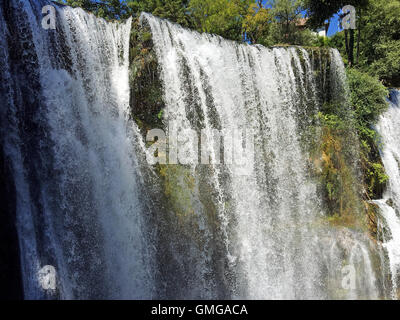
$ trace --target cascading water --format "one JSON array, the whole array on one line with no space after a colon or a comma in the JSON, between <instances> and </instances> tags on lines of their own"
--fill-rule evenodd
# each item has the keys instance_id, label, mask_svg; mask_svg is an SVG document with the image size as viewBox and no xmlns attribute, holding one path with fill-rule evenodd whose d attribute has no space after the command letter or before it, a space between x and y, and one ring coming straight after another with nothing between
<instances>
[{"instance_id":1,"label":"cascading water","mask_svg":"<svg viewBox=\"0 0 400 320\"><path fill-rule=\"evenodd\" d=\"M24 291L25 297L32 299L46 297L38 282L38 270L47 265L55 266L58 276L58 290L49 295L65 299L102 298L153 298L153 280L151 246L147 243L145 197L139 198L141 180L137 162L134 142L138 133L129 119L128 55L131 19L122 24L108 23L78 9L57 6L56 30L42 29L42 9L49 1L17 1L0 4L1 68L1 123L4 151L11 162L15 180L17 209L17 225L20 242Z\"/></svg>"},{"instance_id":2,"label":"cascading water","mask_svg":"<svg viewBox=\"0 0 400 320\"><path fill-rule=\"evenodd\" d=\"M399 298L400 272L400 137L400 90L392 90L390 96L390 105L388 110L385 114L381 116L377 129L382 138L382 149L381 153L385 169L389 177L389 181L387 190L384 195L384 200L374 202L379 205L385 224L389 230L389 234L383 233L385 245L388 252L392 279L392 298Z\"/></svg>"},{"instance_id":3,"label":"cascading water","mask_svg":"<svg viewBox=\"0 0 400 320\"><path fill-rule=\"evenodd\" d=\"M309 137L308 128L316 125L315 116L325 102L332 100L345 101L346 93L344 67L338 52L332 49L327 56L300 48L268 48L238 44L215 36L195 33L147 14L141 16L142 24L150 27L163 83L163 98L166 107L162 115L168 135L170 159L186 160L185 165L164 165L156 169L142 162L147 153L141 133L131 117L129 86L129 48L131 20L121 23L108 23L81 10L57 5L44 0L14 0L6 2L0 1L0 95L1 147L9 163L15 187L17 223L25 298L50 298L73 299L98 298L164 298L326 299L330 298L371 299L386 296L379 280L384 277L376 273L376 245L361 232L329 225L317 181L310 172ZM54 266L57 272L57 290L42 290L37 273L46 265ZM56 30L42 28L42 8L50 3L57 9ZM356 270L354 287L342 288L343 268L350 266ZM201 145L202 158L212 164L198 164L193 131L207 143ZM217 131L224 139L223 150L211 141ZM256 137L242 143L242 135ZM219 164L219 153L229 155ZM180 145L175 155L172 144Z\"/></svg>"},{"instance_id":4,"label":"cascading water","mask_svg":"<svg viewBox=\"0 0 400 320\"><path fill-rule=\"evenodd\" d=\"M313 57L303 48L268 48L239 44L214 36L192 32L147 14L141 14L142 24L150 27L161 70L166 106L164 116L170 142L179 140L189 165L185 174L192 176L196 199L192 199L195 214L189 214L193 233L193 219L199 224L198 246L175 254L175 259L183 264L194 261L203 267L189 278L193 287L224 287L224 294L202 290L200 295L179 284L184 297L219 297L261 299L273 299L376 298L380 295L370 256L370 247L375 246L369 240L348 230L335 230L317 223L324 218L324 211L317 188L307 169L307 154L302 140L306 140L306 127L310 126L323 101L321 97L327 89L338 101L344 102L346 92L344 67L338 51L330 51L330 74L318 53ZM219 146L214 146L208 139L205 147L214 162L207 170L198 168L196 147L191 154L193 131L211 138L215 129L228 135L236 130L249 131L255 134L254 157L239 165L228 161L223 166L219 165ZM357 287L341 295L341 272L346 260L357 269ZM210 226L217 219L217 231L220 235L219 258L209 254L200 261L203 252L210 252L209 234L216 234ZM204 180L208 181L212 201L202 200ZM213 220L204 217L208 202L215 203ZM349 112L344 103L343 112ZM213 259L221 262L218 266Z\"/></svg>"}]
</instances>

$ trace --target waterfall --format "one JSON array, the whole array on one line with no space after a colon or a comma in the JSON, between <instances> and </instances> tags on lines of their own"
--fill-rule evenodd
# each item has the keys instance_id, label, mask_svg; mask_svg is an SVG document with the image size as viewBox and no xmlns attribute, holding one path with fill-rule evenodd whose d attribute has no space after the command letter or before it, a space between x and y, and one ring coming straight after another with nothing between
<instances>
[{"instance_id":1,"label":"waterfall","mask_svg":"<svg viewBox=\"0 0 400 320\"><path fill-rule=\"evenodd\" d=\"M129 119L129 106L128 61L131 20L121 24L107 22L83 11L42 1L14 0L0 5L0 27L1 97L1 126L4 150L11 163L16 190L17 222L21 253L24 293L26 298L32 299L57 297L62 299L115 298L153 298L153 279L151 246L148 242L146 196L140 196L142 179L136 155L138 130ZM57 289L44 292L40 286L38 272L46 265L53 266L57 273ZM42 7L51 4L56 8L56 30L42 29Z\"/></svg>"},{"instance_id":2,"label":"waterfall","mask_svg":"<svg viewBox=\"0 0 400 320\"><path fill-rule=\"evenodd\" d=\"M380 295L372 261L370 248L375 246L367 238L350 230L330 228L322 222L326 214L316 182L311 176L308 167L307 130L324 102L322 97L328 92L344 106L342 112L347 113L345 75L343 63L337 50L330 50L328 58L322 58L321 53L308 51L300 47L278 48L267 48L228 41L217 36L196 33L147 14L141 14L142 25L150 27L161 70L165 102L164 119L170 142L179 140L183 155L189 160L182 171L193 179L192 210L186 209L185 216L191 217L185 226L197 236L186 235L191 242L196 237L196 245L176 252L176 244L171 250L178 266L193 263L202 267L189 274L182 267L180 272L186 272L190 287L180 284L181 297L204 298L287 299L365 298L374 299ZM216 130L230 136L236 130L254 134L254 154L245 147L245 162L228 161L220 165L220 146L210 143ZM209 166L198 165L196 143L192 140L193 132L207 137L205 148L213 161ZM342 270L347 260L354 267L358 275L356 288L346 291L341 288ZM212 240L219 251L214 255L209 235L218 233L218 238ZM190 288L202 286L206 288L215 287L214 291L195 292ZM214 204L211 218L207 217L209 202ZM239 148L242 152L241 139L233 134L233 140L239 141ZM180 241L171 237L169 243Z\"/></svg>"},{"instance_id":3,"label":"waterfall","mask_svg":"<svg viewBox=\"0 0 400 320\"><path fill-rule=\"evenodd\" d=\"M366 299L388 298L382 284L386 275L379 273L382 261L379 245L358 229L330 225L320 183L314 174L321 159L313 159L310 151L318 139L319 125L318 114L327 103L341 103L340 113L351 122L351 111L346 100L347 94L345 69L338 50L317 50L294 47L267 48L228 41L214 35L200 34L144 13L139 17L143 28L149 28L161 78L164 107L158 115L167 136L169 164L150 165L145 158L152 155L132 108L131 79L134 75L130 61L132 19L122 22L107 22L83 11L43 0L0 1L0 117L0 144L15 187L16 225L18 235L24 296L29 299ZM56 29L44 29L42 7L52 5L56 10ZM57 286L50 288L43 285L41 272L55 269ZM385 243L394 269L397 237ZM385 215L392 230L396 227L394 212L389 210ZM353 134L349 133L349 145L357 145Z\"/></svg>"},{"instance_id":4,"label":"waterfall","mask_svg":"<svg viewBox=\"0 0 400 320\"><path fill-rule=\"evenodd\" d=\"M382 140L382 149L381 154L385 169L389 177L389 181L387 189L384 195L384 200L376 201L381 210L384 221L389 230L388 235L384 233L385 239L383 239L388 252L392 279L392 298L399 298L400 272L400 181L400 126L400 90L392 90L390 94L390 105L388 111L381 116L377 128Z\"/></svg>"}]
</instances>

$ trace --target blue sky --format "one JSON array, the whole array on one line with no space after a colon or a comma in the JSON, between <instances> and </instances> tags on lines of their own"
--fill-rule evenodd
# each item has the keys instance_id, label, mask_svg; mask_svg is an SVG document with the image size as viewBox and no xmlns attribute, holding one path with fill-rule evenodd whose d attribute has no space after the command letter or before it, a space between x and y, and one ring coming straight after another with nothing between
<instances>
[{"instance_id":1,"label":"blue sky","mask_svg":"<svg viewBox=\"0 0 400 320\"><path fill-rule=\"evenodd\" d=\"M339 30L339 16L337 14L332 18L331 22L330 27L328 31L328 36L332 36L338 32Z\"/></svg>"},{"instance_id":2,"label":"blue sky","mask_svg":"<svg viewBox=\"0 0 400 320\"><path fill-rule=\"evenodd\" d=\"M338 32L339 31L339 17L336 13L331 20L330 22L330 26L328 32L328 36L332 36ZM268 0L263 0L263 4L267 6L267 7L271 7L271 5L266 4L271 2ZM306 11L303 11L303 15L305 15Z\"/></svg>"}]
</instances>

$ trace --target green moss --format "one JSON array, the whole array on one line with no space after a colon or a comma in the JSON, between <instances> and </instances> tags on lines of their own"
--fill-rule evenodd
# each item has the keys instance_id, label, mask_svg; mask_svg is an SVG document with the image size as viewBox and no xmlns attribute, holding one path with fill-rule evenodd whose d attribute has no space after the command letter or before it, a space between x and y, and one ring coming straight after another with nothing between
<instances>
[{"instance_id":1,"label":"green moss","mask_svg":"<svg viewBox=\"0 0 400 320\"><path fill-rule=\"evenodd\" d=\"M195 211L192 205L192 197L196 184L195 179L190 169L180 165L160 165L158 173L163 180L164 192L168 199L170 207L176 215L182 218L195 214Z\"/></svg>"},{"instance_id":2,"label":"green moss","mask_svg":"<svg viewBox=\"0 0 400 320\"><path fill-rule=\"evenodd\" d=\"M361 199L357 191L359 185L356 173L344 150L348 147L345 143L346 139L343 128L345 125L336 115L326 115L321 112L318 115L320 128L318 131L318 136L312 149L311 157L313 164L314 173L319 182L324 200L328 208L329 217L328 221L333 224L357 228L365 228L360 218Z\"/></svg>"},{"instance_id":3,"label":"green moss","mask_svg":"<svg viewBox=\"0 0 400 320\"><path fill-rule=\"evenodd\" d=\"M152 40L152 36L151 32L142 32L141 31L140 36L141 41L146 42L147 42Z\"/></svg>"},{"instance_id":4,"label":"green moss","mask_svg":"<svg viewBox=\"0 0 400 320\"><path fill-rule=\"evenodd\" d=\"M388 107L385 100L386 90L377 80L356 70L349 70L348 75L350 97L348 106L333 95L320 94L324 102L310 131L314 137L311 149L311 159L313 171L321 186L321 191L329 212L328 221L331 225L359 228L368 232L374 239L378 238L376 209L368 200L381 198L387 182L388 178L385 172L379 152L378 135L373 128L381 113ZM318 81L330 81L328 75L321 64L319 69L318 64L323 62L323 51L319 52L313 49L308 49L313 58L316 69L321 73L317 75Z\"/></svg>"},{"instance_id":5,"label":"green moss","mask_svg":"<svg viewBox=\"0 0 400 320\"><path fill-rule=\"evenodd\" d=\"M165 127L163 121L163 110L165 106L163 99L163 86L160 77L160 72L156 54L153 47L152 36L149 26L144 25L140 25L138 19L133 21L130 39L130 77L131 99L130 104L132 112L132 117L136 122L141 130L142 134L145 136L148 130L155 129L162 129Z\"/></svg>"}]
</instances>

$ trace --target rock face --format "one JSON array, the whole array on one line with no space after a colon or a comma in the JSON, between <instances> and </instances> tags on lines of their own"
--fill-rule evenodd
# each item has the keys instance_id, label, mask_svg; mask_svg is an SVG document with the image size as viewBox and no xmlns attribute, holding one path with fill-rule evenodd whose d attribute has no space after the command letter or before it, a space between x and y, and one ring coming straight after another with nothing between
<instances>
[{"instance_id":1,"label":"rock face","mask_svg":"<svg viewBox=\"0 0 400 320\"><path fill-rule=\"evenodd\" d=\"M132 116L140 128L143 135L149 130L157 128L161 129L164 127L162 121L162 116L165 105L163 99L163 85L160 76L160 69L155 51L150 28L145 21L142 23L136 18L132 23L132 29L130 39L130 88L131 92L130 97L130 105L132 112Z\"/></svg>"}]
</instances>

